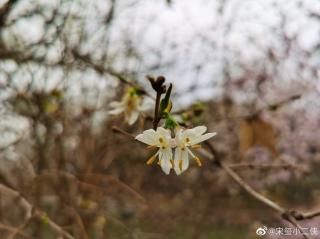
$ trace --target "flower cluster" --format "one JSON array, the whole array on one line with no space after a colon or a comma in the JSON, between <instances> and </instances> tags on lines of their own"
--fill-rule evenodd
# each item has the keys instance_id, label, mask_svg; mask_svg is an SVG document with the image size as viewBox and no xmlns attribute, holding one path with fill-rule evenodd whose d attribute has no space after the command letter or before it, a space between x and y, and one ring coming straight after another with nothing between
<instances>
[{"instance_id":1,"label":"flower cluster","mask_svg":"<svg viewBox=\"0 0 320 239\"><path fill-rule=\"evenodd\" d=\"M203 134L207 131L207 127L203 126L199 126L191 129L186 129L178 128L174 138L172 138L170 130L159 127L155 130L152 129L146 130L143 133L136 136L136 140L140 141L148 145L148 148L158 148L158 150L147 162L147 164L152 164L158 157L158 163L161 167L164 173L168 175L173 168L177 175L179 175L189 168L189 156L194 159L199 166L201 166L201 160L190 150L197 148L202 147L198 144L216 135L216 133L209 133ZM174 158L172 151L174 148Z\"/></svg>"},{"instance_id":2,"label":"flower cluster","mask_svg":"<svg viewBox=\"0 0 320 239\"><path fill-rule=\"evenodd\" d=\"M150 108L147 101L143 101L143 98L139 95L137 91L134 87L129 87L126 92L122 98L121 101L114 101L110 103L110 107L114 109L109 111L109 114L114 115L124 114L125 121L130 125L132 125L138 120L140 113L149 109Z\"/></svg>"}]
</instances>

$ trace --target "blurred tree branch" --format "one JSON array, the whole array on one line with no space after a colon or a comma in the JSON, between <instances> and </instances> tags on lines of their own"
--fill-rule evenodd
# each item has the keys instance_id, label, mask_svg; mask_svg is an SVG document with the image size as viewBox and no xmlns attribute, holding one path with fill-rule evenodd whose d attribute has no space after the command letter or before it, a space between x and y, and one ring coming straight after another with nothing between
<instances>
[{"instance_id":1,"label":"blurred tree branch","mask_svg":"<svg viewBox=\"0 0 320 239\"><path fill-rule=\"evenodd\" d=\"M227 165L220 161L219 157L216 150L214 148L209 142L205 142L208 147L213 157L212 163L223 170L243 189L249 194L257 200L261 202L278 213L282 218L286 220L299 229L301 233L305 239L310 239L310 237L303 232L302 228L299 223L298 223L294 213L291 211L280 206L280 205L261 194L255 190L248 184L232 169Z\"/></svg>"},{"instance_id":2,"label":"blurred tree branch","mask_svg":"<svg viewBox=\"0 0 320 239\"><path fill-rule=\"evenodd\" d=\"M28 221L34 218L38 219L40 222L45 223L56 233L66 238L67 239L74 239L74 237L72 236L61 227L49 218L46 213L40 210L36 209L18 192L10 188L9 188L2 184L0 184L0 194L7 194L12 196L18 199L17 201L20 206L26 211L26 216L27 214L25 221Z\"/></svg>"},{"instance_id":3,"label":"blurred tree branch","mask_svg":"<svg viewBox=\"0 0 320 239\"><path fill-rule=\"evenodd\" d=\"M22 232L20 227L16 228L16 227L7 226L9 225L0 224L0 230L4 230L10 232L11 234L5 239L14 239L15 236L18 235L22 237L23 238L30 239L34 239L26 234L27 233Z\"/></svg>"},{"instance_id":4,"label":"blurred tree branch","mask_svg":"<svg viewBox=\"0 0 320 239\"><path fill-rule=\"evenodd\" d=\"M234 169L235 170L255 169L262 169L260 170L269 169L271 170L276 169L286 169L284 170L291 169L298 170L304 172L306 172L307 171L303 169L297 165L289 163L283 163L265 164L247 163L239 163L237 164L230 164L228 165L229 167Z\"/></svg>"},{"instance_id":5,"label":"blurred tree branch","mask_svg":"<svg viewBox=\"0 0 320 239\"><path fill-rule=\"evenodd\" d=\"M10 12L16 3L20 1L18 0L8 0L0 9L0 32L1 34L2 28L5 24L8 16L10 13Z\"/></svg>"}]
</instances>

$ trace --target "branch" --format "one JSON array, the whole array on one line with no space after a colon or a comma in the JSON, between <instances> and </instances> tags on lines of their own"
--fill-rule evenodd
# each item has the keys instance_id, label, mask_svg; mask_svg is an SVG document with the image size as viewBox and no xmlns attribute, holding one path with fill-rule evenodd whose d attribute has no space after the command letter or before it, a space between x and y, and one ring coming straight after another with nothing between
<instances>
[{"instance_id":1,"label":"branch","mask_svg":"<svg viewBox=\"0 0 320 239\"><path fill-rule=\"evenodd\" d=\"M161 96L162 94L166 93L166 86L164 85L165 81L165 78L162 76L157 77L156 79L150 76L146 76L149 81L153 89L156 93L155 108L154 112L153 125L153 129L156 130L161 118L159 115L160 104Z\"/></svg>"},{"instance_id":2,"label":"branch","mask_svg":"<svg viewBox=\"0 0 320 239\"><path fill-rule=\"evenodd\" d=\"M0 9L0 30L1 32L1 28L4 26L8 16L13 7L18 1L19 0L10 0L6 2Z\"/></svg>"},{"instance_id":3,"label":"branch","mask_svg":"<svg viewBox=\"0 0 320 239\"><path fill-rule=\"evenodd\" d=\"M75 239L74 237L67 232L62 229L62 227L57 224L52 220L48 217L46 213L40 210L34 208L25 198L20 195L20 193L2 184L0 184L0 193L7 194L8 194L17 198L20 205L27 211L26 215L26 221L28 221L33 218L35 218L43 222L45 221L50 228L56 233L62 236L67 239Z\"/></svg>"},{"instance_id":4,"label":"branch","mask_svg":"<svg viewBox=\"0 0 320 239\"><path fill-rule=\"evenodd\" d=\"M320 216L320 209L319 211L311 212L303 214L302 215L302 219L311 219L315 217ZM298 220L300 220L300 218L295 218Z\"/></svg>"},{"instance_id":5,"label":"branch","mask_svg":"<svg viewBox=\"0 0 320 239\"><path fill-rule=\"evenodd\" d=\"M106 73L111 75L117 78L122 82L131 86L135 86L132 82L128 81L123 75L123 74L114 70L115 69L108 68L103 65L95 63L90 57L89 55L83 55L78 52L79 51L73 50L72 49L72 53L74 57L92 68L99 73L102 74Z\"/></svg>"},{"instance_id":6,"label":"branch","mask_svg":"<svg viewBox=\"0 0 320 239\"><path fill-rule=\"evenodd\" d=\"M295 219L299 221L302 220L310 219L320 216L320 210L314 211L315 212L301 213L294 210L292 210L291 213Z\"/></svg>"},{"instance_id":7,"label":"branch","mask_svg":"<svg viewBox=\"0 0 320 239\"><path fill-rule=\"evenodd\" d=\"M136 138L135 137L135 136L123 130L116 126L112 126L112 130L117 133L119 133L132 139Z\"/></svg>"},{"instance_id":8,"label":"branch","mask_svg":"<svg viewBox=\"0 0 320 239\"><path fill-rule=\"evenodd\" d=\"M308 235L304 233L303 228L301 226L297 221L292 215L286 215L288 216L283 215L283 218L287 220L289 222L294 226L299 229L299 230L305 239L311 239Z\"/></svg>"},{"instance_id":9,"label":"branch","mask_svg":"<svg viewBox=\"0 0 320 239\"><path fill-rule=\"evenodd\" d=\"M256 191L248 184L234 171L228 166L220 162L220 167L237 183L246 191L252 196L259 201L263 203L274 210L281 214L281 215L286 212L286 210L276 203L272 201Z\"/></svg>"},{"instance_id":10,"label":"branch","mask_svg":"<svg viewBox=\"0 0 320 239\"><path fill-rule=\"evenodd\" d=\"M0 230L3 229L1 230L5 230L12 233L7 237L7 239L11 238L13 239L15 235L18 235L22 237L23 238L28 239L32 239L32 237L31 237L20 230L20 227L17 228L2 224L0 224Z\"/></svg>"},{"instance_id":11,"label":"branch","mask_svg":"<svg viewBox=\"0 0 320 239\"><path fill-rule=\"evenodd\" d=\"M217 153L213 147L209 142L205 142L211 152L213 156L215 156L214 160L213 161L214 165L218 166L219 167L227 173L238 185L254 198L264 204L278 213L281 217L289 222L294 226L297 227L304 237L306 239L310 239L309 235L304 234L302 228L297 221L294 214L290 211L280 206L280 205L273 201L269 199L255 190L248 184L234 171L231 168L220 161L217 156Z\"/></svg>"},{"instance_id":12,"label":"branch","mask_svg":"<svg viewBox=\"0 0 320 239\"><path fill-rule=\"evenodd\" d=\"M158 125L159 119L159 110L161 95L161 93L157 92L156 96L155 107L154 113L153 124L153 129L156 130Z\"/></svg>"},{"instance_id":13,"label":"branch","mask_svg":"<svg viewBox=\"0 0 320 239\"><path fill-rule=\"evenodd\" d=\"M235 170L242 169L246 170L247 169L285 169L285 170L289 169L293 169L300 170L304 172L306 170L302 169L296 165L288 163L284 163L280 164L279 163L275 164L265 164L247 163L238 163L236 164L228 164L228 167L233 169Z\"/></svg>"}]
</instances>

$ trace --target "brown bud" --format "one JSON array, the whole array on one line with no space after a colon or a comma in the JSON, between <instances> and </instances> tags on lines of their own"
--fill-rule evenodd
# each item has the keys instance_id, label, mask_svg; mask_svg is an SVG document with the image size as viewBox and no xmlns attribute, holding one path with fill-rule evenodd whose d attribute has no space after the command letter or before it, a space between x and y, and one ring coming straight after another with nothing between
<instances>
[{"instance_id":1,"label":"brown bud","mask_svg":"<svg viewBox=\"0 0 320 239\"><path fill-rule=\"evenodd\" d=\"M147 78L149 81L153 89L158 93L162 94L166 92L166 87L167 86L163 85L165 81L165 77L161 76L158 76L156 79L156 80L151 76L147 76Z\"/></svg>"},{"instance_id":2,"label":"brown bud","mask_svg":"<svg viewBox=\"0 0 320 239\"><path fill-rule=\"evenodd\" d=\"M165 77L163 76L158 76L156 80L157 84L162 85L165 81Z\"/></svg>"}]
</instances>

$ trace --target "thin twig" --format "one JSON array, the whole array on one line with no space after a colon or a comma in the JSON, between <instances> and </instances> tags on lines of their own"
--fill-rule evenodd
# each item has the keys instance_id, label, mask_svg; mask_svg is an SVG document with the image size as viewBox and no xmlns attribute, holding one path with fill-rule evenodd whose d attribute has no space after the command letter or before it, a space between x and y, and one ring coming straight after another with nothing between
<instances>
[{"instance_id":1,"label":"thin twig","mask_svg":"<svg viewBox=\"0 0 320 239\"><path fill-rule=\"evenodd\" d=\"M51 219L50 219L46 213L40 210L34 208L25 198L20 195L20 193L2 184L0 184L0 193L7 194L11 195L19 199L19 203L26 211L26 221L27 221L34 217L35 218L42 222L46 222L47 225L56 233L62 236L67 239L76 239L70 234L61 228L62 227L57 224Z\"/></svg>"},{"instance_id":2,"label":"thin twig","mask_svg":"<svg viewBox=\"0 0 320 239\"><path fill-rule=\"evenodd\" d=\"M5 238L7 239L13 239L18 235L23 234L23 229L30 223L31 219L31 218L28 220L27 220L24 222L13 231L12 232L12 233L8 235L9 236Z\"/></svg>"},{"instance_id":3,"label":"thin twig","mask_svg":"<svg viewBox=\"0 0 320 239\"><path fill-rule=\"evenodd\" d=\"M0 230L5 230L9 232L11 232L11 233L8 238L13 238L12 236L18 235L22 237L22 238L31 239L33 238L31 237L20 230L20 228L17 228L2 224L0 224Z\"/></svg>"},{"instance_id":4,"label":"thin twig","mask_svg":"<svg viewBox=\"0 0 320 239\"><path fill-rule=\"evenodd\" d=\"M290 164L282 163L284 164L265 164L247 163L239 163L235 164L228 164L228 168L229 167L236 170L241 169L288 169L292 168L294 169L298 169L298 166Z\"/></svg>"},{"instance_id":5,"label":"thin twig","mask_svg":"<svg viewBox=\"0 0 320 239\"><path fill-rule=\"evenodd\" d=\"M313 212L301 213L294 210L293 211L292 209L291 214L295 219L299 221L301 220L312 219L312 218L320 216L320 210L318 210Z\"/></svg>"},{"instance_id":6,"label":"thin twig","mask_svg":"<svg viewBox=\"0 0 320 239\"><path fill-rule=\"evenodd\" d=\"M256 191L248 184L236 173L231 168L224 164L220 162L221 168L236 182L246 191L252 196L259 201L263 203L269 207L273 209L279 213L282 214L286 212L287 211L276 203L272 201Z\"/></svg>"},{"instance_id":7,"label":"thin twig","mask_svg":"<svg viewBox=\"0 0 320 239\"><path fill-rule=\"evenodd\" d=\"M134 139L136 137L131 134L123 130L116 126L112 126L112 130L115 132L122 134L130 138Z\"/></svg>"},{"instance_id":8,"label":"thin twig","mask_svg":"<svg viewBox=\"0 0 320 239\"><path fill-rule=\"evenodd\" d=\"M289 215L286 217L283 218L285 219L289 222L294 226L299 229L300 232L305 239L312 239L306 234L305 234L303 229L299 223L297 221L292 215Z\"/></svg>"},{"instance_id":9,"label":"thin twig","mask_svg":"<svg viewBox=\"0 0 320 239\"><path fill-rule=\"evenodd\" d=\"M311 219L315 217L320 216L320 211L314 211L316 212L311 212L303 214L302 215L303 219ZM299 220L298 218L297 220Z\"/></svg>"},{"instance_id":10,"label":"thin twig","mask_svg":"<svg viewBox=\"0 0 320 239\"><path fill-rule=\"evenodd\" d=\"M309 235L304 234L302 228L297 221L292 212L282 207L275 202L266 197L255 190L248 184L234 171L228 166L223 163L218 159L217 154L215 150L212 145L208 142L206 144L211 152L215 157L213 162L217 166L223 170L242 188L249 194L257 200L279 213L283 219L287 220L289 222L294 226L297 227L305 239L310 239Z\"/></svg>"}]
</instances>

